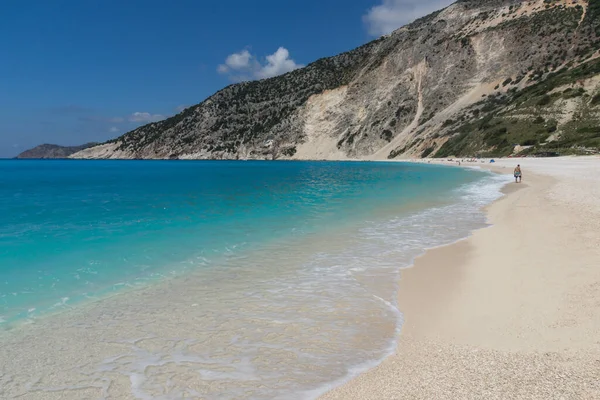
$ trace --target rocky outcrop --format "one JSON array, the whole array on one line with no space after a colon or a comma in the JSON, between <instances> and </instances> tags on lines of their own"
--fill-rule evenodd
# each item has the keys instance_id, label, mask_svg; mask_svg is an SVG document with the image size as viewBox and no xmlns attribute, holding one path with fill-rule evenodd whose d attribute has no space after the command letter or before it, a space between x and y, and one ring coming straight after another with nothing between
<instances>
[{"instance_id":1,"label":"rocky outcrop","mask_svg":"<svg viewBox=\"0 0 600 400\"><path fill-rule=\"evenodd\" d=\"M90 143L80 146L62 146L51 144L43 144L23 152L16 157L18 159L57 159L66 158L75 153L96 145L96 143Z\"/></svg>"},{"instance_id":2,"label":"rocky outcrop","mask_svg":"<svg viewBox=\"0 0 600 400\"><path fill-rule=\"evenodd\" d=\"M114 140L76 153L74 158L247 159L339 159L350 158L377 159L456 155L511 154L515 147L535 151L561 143L562 148L597 149L594 132L588 125L599 122L598 50L600 46L600 0L463 0L399 29L393 33L344 54L319 60L303 68L278 77L228 86L199 104L165 120L140 127ZM575 110L554 118L556 108ZM568 89L580 94L571 98ZM538 117L545 119L542 128Z\"/></svg>"}]
</instances>

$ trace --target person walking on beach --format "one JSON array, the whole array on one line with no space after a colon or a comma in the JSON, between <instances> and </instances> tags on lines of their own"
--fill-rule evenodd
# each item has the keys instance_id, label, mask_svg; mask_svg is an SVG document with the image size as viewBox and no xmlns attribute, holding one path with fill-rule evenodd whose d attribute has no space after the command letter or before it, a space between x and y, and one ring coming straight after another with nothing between
<instances>
[{"instance_id":1,"label":"person walking on beach","mask_svg":"<svg viewBox=\"0 0 600 400\"><path fill-rule=\"evenodd\" d=\"M521 170L520 165L517 165L517 166L514 170L515 183L519 182L520 183L522 178L522 174Z\"/></svg>"}]
</instances>

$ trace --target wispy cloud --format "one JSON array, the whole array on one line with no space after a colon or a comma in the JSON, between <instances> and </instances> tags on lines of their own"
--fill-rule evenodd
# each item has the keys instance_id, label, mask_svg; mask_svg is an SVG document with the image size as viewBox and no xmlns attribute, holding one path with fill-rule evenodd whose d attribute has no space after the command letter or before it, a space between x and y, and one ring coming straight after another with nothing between
<instances>
[{"instance_id":1,"label":"wispy cloud","mask_svg":"<svg viewBox=\"0 0 600 400\"><path fill-rule=\"evenodd\" d=\"M416 19L443 8L454 2L454 0L382 0L381 4L373 7L363 16L363 20L368 30L369 34L376 36L387 34Z\"/></svg>"},{"instance_id":2,"label":"wispy cloud","mask_svg":"<svg viewBox=\"0 0 600 400\"><path fill-rule=\"evenodd\" d=\"M175 109L175 111L179 113L180 112L184 110L190 106L186 105L183 104L178 106Z\"/></svg>"},{"instance_id":3,"label":"wispy cloud","mask_svg":"<svg viewBox=\"0 0 600 400\"><path fill-rule=\"evenodd\" d=\"M75 104L67 104L44 109L56 116L62 116L86 123L90 126L96 126L98 129L107 130L112 133L124 130L118 127L123 124L140 124L159 121L165 119L165 115L157 113L152 113L144 111L137 111L127 115L116 115L111 116L103 115L95 110ZM186 105L179 105L176 110L180 111L187 107ZM48 120L45 124L54 124L54 121Z\"/></svg>"},{"instance_id":4,"label":"wispy cloud","mask_svg":"<svg viewBox=\"0 0 600 400\"><path fill-rule=\"evenodd\" d=\"M118 116L110 117L95 115L84 115L79 117L78 119L83 122L102 123L109 124L136 123L142 123L155 122L167 118L161 114L154 114L147 112L135 112L125 117Z\"/></svg>"},{"instance_id":5,"label":"wispy cloud","mask_svg":"<svg viewBox=\"0 0 600 400\"><path fill-rule=\"evenodd\" d=\"M246 48L240 52L231 54L226 58L225 63L218 66L217 70L220 74L227 75L231 81L241 81L274 77L303 67L303 65L297 63L291 58L288 50L283 47L279 47L275 53L266 56L264 61L262 62Z\"/></svg>"},{"instance_id":6,"label":"wispy cloud","mask_svg":"<svg viewBox=\"0 0 600 400\"><path fill-rule=\"evenodd\" d=\"M155 122L160 120L165 119L165 116L161 114L153 114L146 112L135 112L128 117L128 121L133 122Z\"/></svg>"},{"instance_id":7,"label":"wispy cloud","mask_svg":"<svg viewBox=\"0 0 600 400\"><path fill-rule=\"evenodd\" d=\"M72 104L67 105L63 105L54 107L51 107L48 109L51 113L61 115L70 115L85 114L93 111L89 108L78 105Z\"/></svg>"},{"instance_id":8,"label":"wispy cloud","mask_svg":"<svg viewBox=\"0 0 600 400\"><path fill-rule=\"evenodd\" d=\"M110 119L109 118L101 116L93 115L84 115L86 116L82 116L78 117L79 120L85 122L106 122Z\"/></svg>"},{"instance_id":9,"label":"wispy cloud","mask_svg":"<svg viewBox=\"0 0 600 400\"><path fill-rule=\"evenodd\" d=\"M80 121L89 122L99 122L116 123L120 123L125 122L126 119L122 117L109 117L97 115L85 115L78 118Z\"/></svg>"}]
</instances>

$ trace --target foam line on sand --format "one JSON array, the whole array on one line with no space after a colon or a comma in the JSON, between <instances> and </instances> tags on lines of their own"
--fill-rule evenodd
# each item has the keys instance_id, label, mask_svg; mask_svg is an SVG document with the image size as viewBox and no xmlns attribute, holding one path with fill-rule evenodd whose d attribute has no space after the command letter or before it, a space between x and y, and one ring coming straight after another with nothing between
<instances>
[{"instance_id":1,"label":"foam line on sand","mask_svg":"<svg viewBox=\"0 0 600 400\"><path fill-rule=\"evenodd\" d=\"M523 183L506 185L507 195L486 209L492 228L480 230L467 239L445 247L433 249L416 260L414 267L402 272L398 303L405 319L396 352L378 366L324 395L324 399L600 399L600 157L541 159L497 160L492 168L508 174L518 162L523 168Z\"/></svg>"}]
</instances>

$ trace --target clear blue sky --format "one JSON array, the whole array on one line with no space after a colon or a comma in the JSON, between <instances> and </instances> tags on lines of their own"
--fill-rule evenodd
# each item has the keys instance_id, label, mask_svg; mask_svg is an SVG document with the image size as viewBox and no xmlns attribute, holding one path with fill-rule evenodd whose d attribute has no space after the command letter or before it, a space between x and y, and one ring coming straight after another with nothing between
<instances>
[{"instance_id":1,"label":"clear blue sky","mask_svg":"<svg viewBox=\"0 0 600 400\"><path fill-rule=\"evenodd\" d=\"M144 123L177 113L181 106L196 104L232 81L268 77L353 48L414 18L450 2L445 0L259 0L199 1L177 0L71 0L7 0L0 3L0 157L11 157L26 149L42 143L73 145L93 141L103 141L126 132Z\"/></svg>"}]
</instances>

